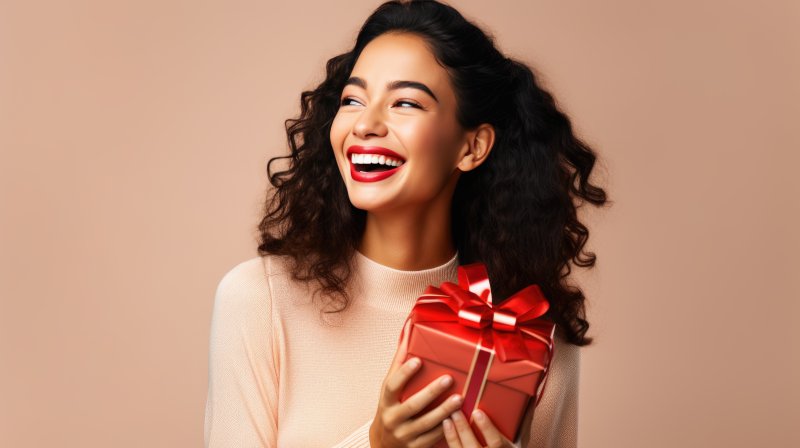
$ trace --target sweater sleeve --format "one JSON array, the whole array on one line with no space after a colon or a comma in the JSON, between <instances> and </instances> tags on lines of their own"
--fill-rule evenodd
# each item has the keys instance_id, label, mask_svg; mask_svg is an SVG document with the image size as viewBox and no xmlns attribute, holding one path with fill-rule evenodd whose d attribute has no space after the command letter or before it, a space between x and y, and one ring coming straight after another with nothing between
<instances>
[{"instance_id":1,"label":"sweater sleeve","mask_svg":"<svg viewBox=\"0 0 800 448\"><path fill-rule=\"evenodd\" d=\"M278 389L278 348L273 334L271 297L262 259L255 258L238 264L224 275L217 286L211 320L209 354L209 378L205 414L204 442L206 448L245 447L258 447L277 448Z\"/></svg>"},{"instance_id":2,"label":"sweater sleeve","mask_svg":"<svg viewBox=\"0 0 800 448\"><path fill-rule=\"evenodd\" d=\"M554 343L554 354L544 391L540 401L535 410L530 406L523 420L523 426L516 442L520 448L577 448L578 418L578 405L580 354L580 347L570 343L557 336Z\"/></svg>"},{"instance_id":3,"label":"sweater sleeve","mask_svg":"<svg viewBox=\"0 0 800 448\"><path fill-rule=\"evenodd\" d=\"M273 330L272 297L268 279L269 273L261 257L240 263L223 276L216 289L211 320L209 355L209 379L205 413L204 440L206 448L250 447L277 448L279 381L279 338ZM369 448L369 429L372 423L371 419L337 444L335 448Z\"/></svg>"}]
</instances>

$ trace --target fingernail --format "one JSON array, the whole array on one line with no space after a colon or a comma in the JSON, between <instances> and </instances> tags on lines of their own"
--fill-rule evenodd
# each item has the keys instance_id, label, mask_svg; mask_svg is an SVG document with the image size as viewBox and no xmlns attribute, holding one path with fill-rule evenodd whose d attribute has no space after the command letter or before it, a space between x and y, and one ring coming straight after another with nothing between
<instances>
[{"instance_id":1,"label":"fingernail","mask_svg":"<svg viewBox=\"0 0 800 448\"><path fill-rule=\"evenodd\" d=\"M476 410L473 412L473 416L479 421L484 421L485 417L485 415L482 411L478 410Z\"/></svg>"},{"instance_id":2,"label":"fingernail","mask_svg":"<svg viewBox=\"0 0 800 448\"><path fill-rule=\"evenodd\" d=\"M416 358L412 358L409 362L410 367L415 368L419 366L420 364L420 359L415 357Z\"/></svg>"},{"instance_id":3,"label":"fingernail","mask_svg":"<svg viewBox=\"0 0 800 448\"><path fill-rule=\"evenodd\" d=\"M445 386L449 386L452 382L453 380L451 376L447 375L448 376L445 376L440 379L440 384L444 385Z\"/></svg>"},{"instance_id":4,"label":"fingernail","mask_svg":"<svg viewBox=\"0 0 800 448\"><path fill-rule=\"evenodd\" d=\"M449 398L450 402L454 404L460 404L462 400L462 397L459 395L454 395Z\"/></svg>"},{"instance_id":5,"label":"fingernail","mask_svg":"<svg viewBox=\"0 0 800 448\"><path fill-rule=\"evenodd\" d=\"M453 422L449 418L445 418L443 421L443 425L445 430L448 431L452 431L453 429Z\"/></svg>"}]
</instances>

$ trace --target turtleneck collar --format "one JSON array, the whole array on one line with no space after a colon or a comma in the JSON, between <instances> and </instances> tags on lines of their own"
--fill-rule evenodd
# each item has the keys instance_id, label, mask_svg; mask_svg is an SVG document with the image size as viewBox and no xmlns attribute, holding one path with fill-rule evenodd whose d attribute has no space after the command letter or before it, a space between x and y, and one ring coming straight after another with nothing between
<instances>
[{"instance_id":1,"label":"turtleneck collar","mask_svg":"<svg viewBox=\"0 0 800 448\"><path fill-rule=\"evenodd\" d=\"M409 312L416 300L429 285L438 286L446 280L457 284L458 252L449 260L441 265L427 269L411 271L400 270L378 263L356 250L354 256L354 295L367 306L390 310Z\"/></svg>"}]
</instances>

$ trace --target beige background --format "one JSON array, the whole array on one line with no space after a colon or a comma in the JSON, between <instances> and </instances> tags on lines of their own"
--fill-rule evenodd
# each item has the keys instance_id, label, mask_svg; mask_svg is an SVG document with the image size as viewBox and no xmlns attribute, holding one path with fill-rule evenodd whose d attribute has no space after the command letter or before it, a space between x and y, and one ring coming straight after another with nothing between
<instances>
[{"instance_id":1,"label":"beige background","mask_svg":"<svg viewBox=\"0 0 800 448\"><path fill-rule=\"evenodd\" d=\"M361 23L379 1L336 2L297 0L293 2L87 1L0 1L0 262L0 447L200 447L207 380L207 342L214 289L224 272L255 254L255 229L266 186L266 159L286 149L282 121L298 112L299 93L322 79L326 59L349 48ZM603 157L597 179L604 182L615 205L592 215L589 248L598 254L598 268L579 277L590 299L589 317L597 344L582 351L579 446L584 447L800 447L799 345L797 328L800 208L797 164L800 159L800 4L796 1L472 1L451 3L495 34L501 49L534 65L582 135Z\"/></svg>"}]
</instances>

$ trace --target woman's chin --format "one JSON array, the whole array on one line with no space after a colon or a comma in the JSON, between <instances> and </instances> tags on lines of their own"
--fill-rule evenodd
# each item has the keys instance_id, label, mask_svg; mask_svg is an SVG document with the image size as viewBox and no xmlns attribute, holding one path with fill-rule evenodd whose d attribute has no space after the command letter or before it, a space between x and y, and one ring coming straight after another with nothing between
<instances>
[{"instance_id":1,"label":"woman's chin","mask_svg":"<svg viewBox=\"0 0 800 448\"><path fill-rule=\"evenodd\" d=\"M367 197L361 194L354 194L350 193L349 198L351 203L355 208L369 212L378 212L396 207L394 202L385 198Z\"/></svg>"},{"instance_id":2,"label":"woman's chin","mask_svg":"<svg viewBox=\"0 0 800 448\"><path fill-rule=\"evenodd\" d=\"M355 208L369 212L378 211L384 208L387 205L383 202L370 201L358 200L353 200L351 197L351 203Z\"/></svg>"}]
</instances>

